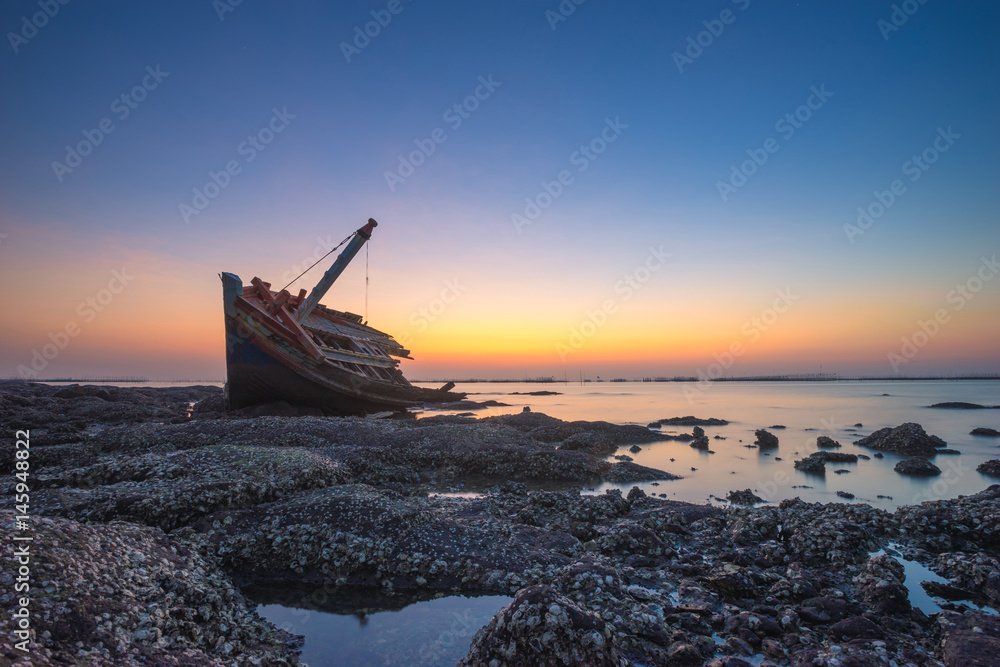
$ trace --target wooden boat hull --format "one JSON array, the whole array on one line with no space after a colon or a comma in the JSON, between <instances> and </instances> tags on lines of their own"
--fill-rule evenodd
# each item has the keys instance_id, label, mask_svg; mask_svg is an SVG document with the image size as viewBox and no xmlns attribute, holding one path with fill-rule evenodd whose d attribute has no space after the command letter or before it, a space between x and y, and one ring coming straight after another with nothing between
<instances>
[{"instance_id":1,"label":"wooden boat hull","mask_svg":"<svg viewBox=\"0 0 1000 667\"><path fill-rule=\"evenodd\" d=\"M466 397L463 393L396 384L363 377L309 356L291 340L283 339L258 316L241 308L236 296L243 283L234 284L231 274L223 274L225 301L225 320L228 404L231 410L260 404L282 401L295 405L312 407L341 414L362 414L390 410L399 410L425 403L460 400Z\"/></svg>"}]
</instances>

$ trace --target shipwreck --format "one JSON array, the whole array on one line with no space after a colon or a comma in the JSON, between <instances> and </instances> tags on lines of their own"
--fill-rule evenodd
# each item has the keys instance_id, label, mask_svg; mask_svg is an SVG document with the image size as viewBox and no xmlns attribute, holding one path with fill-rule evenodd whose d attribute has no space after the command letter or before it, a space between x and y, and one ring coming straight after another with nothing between
<instances>
[{"instance_id":1,"label":"shipwreck","mask_svg":"<svg viewBox=\"0 0 1000 667\"><path fill-rule=\"evenodd\" d=\"M347 245L311 291L301 290L294 296L286 289L273 291L270 284L255 276L247 287L238 276L225 272L220 274L223 285L227 373L226 398L229 408L234 410L260 404L282 401L298 406L308 406L339 414L361 414L409 408L422 404L462 400L466 394L452 391L453 382L436 389L413 386L403 375L399 367L400 359L411 359L409 352L390 335L367 325L359 315L326 307L319 302L370 237L378 222L369 218L368 223L344 240Z\"/></svg>"}]
</instances>

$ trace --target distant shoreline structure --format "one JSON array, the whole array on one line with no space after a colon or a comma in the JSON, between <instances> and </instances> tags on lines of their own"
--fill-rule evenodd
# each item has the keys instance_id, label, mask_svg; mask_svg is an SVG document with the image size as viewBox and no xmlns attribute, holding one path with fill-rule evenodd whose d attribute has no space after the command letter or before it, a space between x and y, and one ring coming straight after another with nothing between
<instances>
[{"instance_id":1,"label":"distant shoreline structure","mask_svg":"<svg viewBox=\"0 0 1000 667\"><path fill-rule=\"evenodd\" d=\"M22 382L27 383L37 382L42 383L66 383L89 384L163 383L189 383L193 385L225 383L225 379L192 379L170 380L152 379L140 376L107 376L93 377L37 378L26 378L15 376L0 378L0 383Z\"/></svg>"},{"instance_id":2,"label":"distant shoreline structure","mask_svg":"<svg viewBox=\"0 0 1000 667\"><path fill-rule=\"evenodd\" d=\"M139 376L110 376L69 378L28 378L16 376L8 376L10 377L0 378L1 382L63 382L86 383L137 383L150 382L150 378Z\"/></svg>"},{"instance_id":3,"label":"distant shoreline structure","mask_svg":"<svg viewBox=\"0 0 1000 667\"><path fill-rule=\"evenodd\" d=\"M683 383L706 382L879 382L938 381L1000 380L1000 373L928 376L840 376L836 374L804 374L740 376L713 378L690 376L625 378L599 379L583 378L583 383L657 383L678 382ZM486 383L499 383L578 384L580 380L548 376L531 378L509 379L458 378L432 379L418 379L412 381L417 382L433 383L449 381L457 384Z\"/></svg>"}]
</instances>

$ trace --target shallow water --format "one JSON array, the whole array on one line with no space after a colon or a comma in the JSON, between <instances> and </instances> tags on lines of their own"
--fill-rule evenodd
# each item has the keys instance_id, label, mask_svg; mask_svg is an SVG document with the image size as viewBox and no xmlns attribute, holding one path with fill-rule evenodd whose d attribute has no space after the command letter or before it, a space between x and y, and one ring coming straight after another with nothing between
<instances>
[{"instance_id":1,"label":"shallow water","mask_svg":"<svg viewBox=\"0 0 1000 667\"><path fill-rule=\"evenodd\" d=\"M822 382L622 383L468 383L457 386L475 401L496 400L510 405L473 411L477 417L521 411L524 406L564 420L601 420L622 424L647 424L657 419L689 415L727 419L729 426L705 427L714 455L692 449L687 443L669 441L642 445L642 451L632 454L625 445L616 454L628 454L637 463L683 476L681 480L637 484L647 492L690 502L715 502L730 491L749 488L770 503L796 497L812 502L861 502L893 511L897 506L976 493L999 481L975 471L980 463L1000 457L1000 439L969 435L974 427L1000 428L1000 410L951 410L926 407L947 400L1000 406L1000 380L944 381ZM818 450L814 443L819 435L828 435L843 444L837 451L872 456L875 452L851 444L879 428L915 421L963 453L958 456L938 455L934 461L943 474L929 479L901 476L892 469L900 457L892 455L851 464L828 464L826 477L811 476L794 469L794 461ZM754 429L767 428L780 439L779 449L767 452L745 448L754 441ZM120 386L184 387L192 382L146 382ZM626 491L636 484L605 484L592 491L619 488ZM540 390L561 392L554 396L511 395ZM847 501L835 495L838 490L854 494L855 500ZM668 433L690 432L692 427L666 427ZM421 416L455 413L460 411L424 411ZM785 429L768 428L777 424L786 425Z\"/></svg>"},{"instance_id":2,"label":"shallow water","mask_svg":"<svg viewBox=\"0 0 1000 667\"><path fill-rule=\"evenodd\" d=\"M928 593L921 585L922 582L934 582L944 584L951 584L949 580L939 575L930 569L916 561L904 558L899 553L897 544L890 542L885 549L881 549L872 553L871 556L888 553L903 566L905 578L903 584L907 589L909 599L912 605L928 615L934 614L943 610L935 598ZM998 611L991 607L981 606L971 601L955 601L956 605L979 610L991 615L997 615Z\"/></svg>"},{"instance_id":3,"label":"shallow water","mask_svg":"<svg viewBox=\"0 0 1000 667\"><path fill-rule=\"evenodd\" d=\"M416 601L374 595L370 598L341 599L325 605L320 610L302 608L302 597L277 596L259 589L247 591L249 598L260 603L257 608L259 614L280 628L305 637L301 659L311 667L373 665L451 667L467 654L474 634L513 598L503 596L486 596L474 597L452 596Z\"/></svg>"},{"instance_id":4,"label":"shallow water","mask_svg":"<svg viewBox=\"0 0 1000 667\"><path fill-rule=\"evenodd\" d=\"M640 445L643 450L632 455L625 445L617 453L631 455L636 463L682 475L682 480L637 484L648 493L665 494L668 498L693 502L715 502L710 496L725 497L728 491L749 488L769 502L798 497L811 502L862 502L890 510L902 505L975 493L1000 482L975 471L979 463L1000 457L1000 439L968 435L974 427L1000 428L1000 410L956 410L927 408L933 403L959 401L1000 406L1000 381L796 382L724 382L701 387L694 383L588 383L584 384L482 383L459 385L474 401L497 400L511 405L474 411L477 416L518 412L524 407L566 420L603 420L623 424L647 424L657 419L689 415L727 419L729 426L704 427L715 455L695 450L686 443L670 441ZM908 421L920 423L928 433L940 436L962 455L939 455L934 462L944 473L934 478L913 478L897 474L892 468L900 458L888 453L884 459L861 460L853 464L828 464L826 477L811 476L794 469L794 461L816 451L816 436L827 435L842 443L839 452L872 455L876 452L851 444L883 426L897 426ZM754 443L754 429L766 428L780 439L780 448L765 453L745 446ZM559 391L558 396L512 396L510 392ZM692 427L664 427L665 433L690 433ZM855 494L855 501L846 501L836 496L837 490ZM628 491L635 484L603 485L595 490L618 487ZM779 423L787 429L770 429ZM850 470L836 475L834 470Z\"/></svg>"}]
</instances>

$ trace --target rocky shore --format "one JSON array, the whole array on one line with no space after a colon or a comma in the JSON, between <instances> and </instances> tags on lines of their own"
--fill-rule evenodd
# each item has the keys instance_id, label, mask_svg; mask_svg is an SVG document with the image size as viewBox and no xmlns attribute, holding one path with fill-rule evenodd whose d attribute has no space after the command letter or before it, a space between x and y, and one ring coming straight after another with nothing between
<instances>
[{"instance_id":1,"label":"rocky shore","mask_svg":"<svg viewBox=\"0 0 1000 667\"><path fill-rule=\"evenodd\" d=\"M675 475L610 457L622 446L705 437L599 422L566 422L533 412L491 417L361 418L280 415L285 408L235 415L221 413L221 391L211 387L158 390L16 384L0 385L0 422L4 463L12 468L14 430L31 428L32 665L297 665L301 640L261 619L240 589L264 585L316 588L328 595L419 593L509 594L514 599L477 633L463 665L625 665L958 666L994 665L1000 650L998 618L977 608L1000 606L1000 485L970 496L903 507L892 513L861 504L807 503L797 499L763 506L749 488L721 508L650 497L639 489L588 496L580 488L605 481L671 480ZM14 567L0 572L0 660L29 664L13 645ZM929 616L912 604L903 560L919 562L948 581L926 586L943 609ZM864 443L874 450L895 451L901 438L929 457L944 446L910 426ZM3 481L0 521L13 523L13 489ZM440 491L473 488L481 492L471 497L438 495ZM843 456L824 451L814 463L837 462ZM4 542L5 562L13 562L13 542Z\"/></svg>"}]
</instances>

